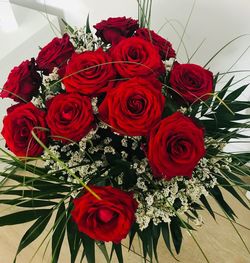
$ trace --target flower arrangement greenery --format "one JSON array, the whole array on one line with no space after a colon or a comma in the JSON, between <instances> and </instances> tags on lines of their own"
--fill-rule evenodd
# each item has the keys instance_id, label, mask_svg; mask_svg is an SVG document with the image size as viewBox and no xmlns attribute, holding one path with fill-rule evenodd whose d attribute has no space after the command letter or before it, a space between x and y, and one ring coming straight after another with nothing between
<instances>
[{"instance_id":1,"label":"flower arrangement greenery","mask_svg":"<svg viewBox=\"0 0 250 263\"><path fill-rule=\"evenodd\" d=\"M233 210L223 197L222 187L249 209L248 205L235 188L250 189L242 178L250 175L247 165L250 159L250 153L228 153L223 150L226 144L235 139L250 137L241 132L249 128L249 116L243 111L249 108L250 102L237 100L248 85L237 87L232 78L218 91L216 85L221 73L213 74L207 67L210 61L203 67L189 62L184 64L176 61L176 53L170 42L149 28L152 1L138 1L139 21L125 17L109 18L95 25L95 36L90 28L88 18L85 28L73 28L64 21L67 31L61 38L55 38L41 49L36 59L26 60L12 70L0 94L2 98L10 98L17 103L9 108L3 122L2 134L6 142L7 149L1 149L2 155L0 160L7 165L5 171L1 172L3 179L0 186L1 204L22 207L24 211L14 212L0 217L0 226L19 224L34 221L21 240L14 261L19 253L42 234L55 214L52 224L45 239L51 238L52 251L51 262L58 263L61 248L66 235L72 263L75 261L83 246L82 258L86 257L88 262L95 262L95 246L100 248L109 263L115 251L119 262L123 262L122 239L129 238L129 250L137 234L142 243L143 258L158 261L157 244L161 235L170 253L174 256L171 246L172 241L176 253L180 252L182 241L182 229L188 231L204 255L204 261L210 262L191 231L203 221L198 211L205 209L215 218L214 213L206 197L212 195L230 221L234 221L236 216ZM109 255L105 242L112 242L112 248Z\"/></svg>"}]
</instances>

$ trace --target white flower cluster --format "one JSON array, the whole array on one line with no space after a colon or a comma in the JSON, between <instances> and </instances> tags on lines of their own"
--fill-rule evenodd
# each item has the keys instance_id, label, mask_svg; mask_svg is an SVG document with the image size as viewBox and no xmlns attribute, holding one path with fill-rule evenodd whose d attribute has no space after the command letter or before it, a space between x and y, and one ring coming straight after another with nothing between
<instances>
[{"instance_id":1,"label":"white flower cluster","mask_svg":"<svg viewBox=\"0 0 250 263\"><path fill-rule=\"evenodd\" d=\"M184 114L186 114L188 112L188 108L186 107L182 107L181 105L180 109L176 110Z\"/></svg>"},{"instance_id":2,"label":"white flower cluster","mask_svg":"<svg viewBox=\"0 0 250 263\"><path fill-rule=\"evenodd\" d=\"M55 92L54 85L55 87L55 82L59 80L58 68L56 67L55 66L53 70L48 76L44 75L43 74L43 79L42 81L43 87L40 87L39 90L40 94L44 94L45 96L45 100L47 100L53 97L60 92ZM35 97L33 97L31 102L38 108L45 108L44 102L42 97L39 95ZM58 82L56 85L60 85L62 88L62 84Z\"/></svg>"},{"instance_id":3,"label":"white flower cluster","mask_svg":"<svg viewBox=\"0 0 250 263\"><path fill-rule=\"evenodd\" d=\"M38 97L33 97L31 101L34 105L35 106L38 108L44 108L45 106L43 102L43 100L41 96L36 96Z\"/></svg>"},{"instance_id":4,"label":"white flower cluster","mask_svg":"<svg viewBox=\"0 0 250 263\"><path fill-rule=\"evenodd\" d=\"M48 88L50 87L51 82L59 80L59 77L58 70L60 70L56 67L55 66L53 70L48 76L44 75L43 78L43 82L42 82L45 87Z\"/></svg>"},{"instance_id":5,"label":"white flower cluster","mask_svg":"<svg viewBox=\"0 0 250 263\"><path fill-rule=\"evenodd\" d=\"M101 41L97 39L95 39L92 33L86 33L86 27L78 28L74 27L72 33L72 30L66 28L66 30L70 37L70 40L74 47L76 52L79 53L81 53L85 51L93 51L97 49L101 46Z\"/></svg>"},{"instance_id":6,"label":"white flower cluster","mask_svg":"<svg viewBox=\"0 0 250 263\"><path fill-rule=\"evenodd\" d=\"M95 130L91 130L78 144L74 143L64 145L64 146L55 145L51 145L47 148L49 148L50 153L46 152L41 156L45 162L45 166L49 167L49 173L54 173L61 170L62 174L67 176L67 181L70 182L77 183L77 181L69 175L67 175L67 171L63 170L59 163L55 161L53 157L60 159L62 156L66 156L67 160L63 162L69 169L80 177L84 178L97 172L99 168L103 166L105 163L99 160L95 161L92 161L85 156L87 155L86 150L87 144L90 143L91 145L91 140L95 138L97 129ZM77 146L77 150L72 150L72 147Z\"/></svg>"},{"instance_id":7,"label":"white flower cluster","mask_svg":"<svg viewBox=\"0 0 250 263\"><path fill-rule=\"evenodd\" d=\"M169 181L165 180L154 180L149 170L149 167L146 159L140 164L145 172L138 177L134 195L139 205L136 214L136 220L141 230L147 228L151 220L156 225L162 222L170 222L172 216L175 216L176 212L181 215L191 210L191 206L194 202L198 202L202 195L207 196L209 188L213 188L217 183L216 177L213 174L217 172L216 168L220 168L219 164L215 165L213 158L209 159L203 158L199 163L193 173L192 178L180 177L175 177ZM140 170L138 172L138 165L136 161L133 165L133 168L139 176ZM202 219L197 218L197 225L202 224ZM222 161L230 161L227 158Z\"/></svg>"},{"instance_id":8,"label":"white flower cluster","mask_svg":"<svg viewBox=\"0 0 250 263\"><path fill-rule=\"evenodd\" d=\"M149 167L148 163L147 158L145 158L141 160L135 160L133 164L132 163L131 168L135 170L136 174L139 175L144 174L146 171L147 170L149 169ZM151 177L151 174L148 172L148 176Z\"/></svg>"},{"instance_id":9,"label":"white flower cluster","mask_svg":"<svg viewBox=\"0 0 250 263\"><path fill-rule=\"evenodd\" d=\"M63 83L59 82L60 77L58 73L58 70L60 70L56 67L54 67L53 71L47 76L43 76L43 81L42 83L45 89L40 93L43 93L45 96L45 100L48 100L54 97L55 95L60 93L58 89L58 86L60 86L60 89L64 89Z\"/></svg>"},{"instance_id":10,"label":"white flower cluster","mask_svg":"<svg viewBox=\"0 0 250 263\"><path fill-rule=\"evenodd\" d=\"M140 146L140 142L142 137L140 136L123 136L123 139L121 141L123 147L128 147L128 141L131 141L132 143L131 147L133 151L134 150L135 150Z\"/></svg>"},{"instance_id":11,"label":"white flower cluster","mask_svg":"<svg viewBox=\"0 0 250 263\"><path fill-rule=\"evenodd\" d=\"M98 108L97 104L98 102L98 98L96 97L92 97L91 99L91 103L93 111L94 114L98 114Z\"/></svg>"},{"instance_id":12,"label":"white flower cluster","mask_svg":"<svg viewBox=\"0 0 250 263\"><path fill-rule=\"evenodd\" d=\"M48 148L50 152L49 154L46 150L44 153L41 157L44 161L44 165L50 168L50 169L49 173L53 173L59 171L61 169L58 163L53 160L52 156L58 158L59 160L61 156L60 151L60 146L58 145L50 145Z\"/></svg>"}]
</instances>

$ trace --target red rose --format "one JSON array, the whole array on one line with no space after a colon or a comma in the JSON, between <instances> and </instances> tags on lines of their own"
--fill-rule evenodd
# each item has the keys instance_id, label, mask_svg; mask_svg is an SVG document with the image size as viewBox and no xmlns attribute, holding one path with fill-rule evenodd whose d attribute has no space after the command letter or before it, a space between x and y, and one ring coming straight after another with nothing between
<instances>
[{"instance_id":1,"label":"red rose","mask_svg":"<svg viewBox=\"0 0 250 263\"><path fill-rule=\"evenodd\" d=\"M54 67L56 67L60 68L61 75L63 76L64 70L67 63L67 60L71 57L74 52L74 48L72 44L69 39L69 36L65 33L62 38L55 37L52 41L42 48L38 55L39 56L35 59L39 69L44 71L45 74L48 74L52 72Z\"/></svg>"},{"instance_id":2,"label":"red rose","mask_svg":"<svg viewBox=\"0 0 250 263\"><path fill-rule=\"evenodd\" d=\"M25 101L26 102L30 101L34 95L38 92L39 87L41 83L41 79L40 75L36 72L35 67L34 60L28 61L30 60L27 60L22 62L19 66L14 67L10 73L6 82L4 85L3 89L0 94L0 97L5 98L10 98L14 100L14 101L21 102Z\"/></svg>"},{"instance_id":3,"label":"red rose","mask_svg":"<svg viewBox=\"0 0 250 263\"><path fill-rule=\"evenodd\" d=\"M213 73L205 69L198 65L192 64L183 64L175 63L173 68L170 74L170 78L169 82L172 87L176 92L176 94L179 94L183 100L189 103L198 102L206 100L210 95L213 90Z\"/></svg>"},{"instance_id":4,"label":"red rose","mask_svg":"<svg viewBox=\"0 0 250 263\"><path fill-rule=\"evenodd\" d=\"M161 92L162 83L155 78L145 79L138 77L126 81L121 82L113 89L108 92L104 100L99 107L100 118L111 126L113 130L122 134L132 136L143 136L148 134L150 129L157 123L160 121L164 106L165 98Z\"/></svg>"},{"instance_id":5,"label":"red rose","mask_svg":"<svg viewBox=\"0 0 250 263\"><path fill-rule=\"evenodd\" d=\"M127 78L138 76L144 76L153 75L157 77L160 75L165 73L165 69L163 64L158 53L158 49L155 48L150 42L138 37L130 37L132 38L125 39L119 42L112 50L112 54L115 64L114 64L119 74L123 77Z\"/></svg>"},{"instance_id":6,"label":"red rose","mask_svg":"<svg viewBox=\"0 0 250 263\"><path fill-rule=\"evenodd\" d=\"M66 76L63 80L64 85L65 84L67 92L79 92L85 95L90 95L94 96L107 91L109 87L113 86L113 81L116 75L114 68L111 62L111 57L101 49L99 49L95 51L87 51L80 54L74 54L68 64L66 68Z\"/></svg>"},{"instance_id":7,"label":"red rose","mask_svg":"<svg viewBox=\"0 0 250 263\"><path fill-rule=\"evenodd\" d=\"M105 43L111 43L112 45L118 43L121 39L126 38L132 36L135 30L138 29L139 25L138 26L138 21L130 18L122 17L118 17L116 18L110 18L106 20L103 20L95 25L94 27L97 31L96 36L101 38Z\"/></svg>"},{"instance_id":8,"label":"red rose","mask_svg":"<svg viewBox=\"0 0 250 263\"><path fill-rule=\"evenodd\" d=\"M82 196L74 200L74 208L71 213L73 219L77 225L80 232L83 232L93 239L101 241L112 241L119 244L121 240L127 236L135 219L135 212L137 208L137 203L130 194L110 186L102 187L95 186L91 189L102 199L99 200L88 192Z\"/></svg>"},{"instance_id":9,"label":"red rose","mask_svg":"<svg viewBox=\"0 0 250 263\"><path fill-rule=\"evenodd\" d=\"M33 129L38 138L45 144L47 140L46 131L42 129L34 129L36 127L46 128L45 117L45 112L37 108L30 102L29 103L16 106L12 107L8 110L8 114L4 117L2 134L6 142L8 148L16 155L20 157L31 156L38 156L42 154L43 148L39 144L33 137L31 133Z\"/></svg>"},{"instance_id":10,"label":"red rose","mask_svg":"<svg viewBox=\"0 0 250 263\"><path fill-rule=\"evenodd\" d=\"M203 129L199 127L189 118L178 112L164 119L152 129L149 136L147 156L154 175L160 178L164 178L168 180L176 176L184 176L191 177L193 170L205 153L204 142L204 133Z\"/></svg>"},{"instance_id":11,"label":"red rose","mask_svg":"<svg viewBox=\"0 0 250 263\"><path fill-rule=\"evenodd\" d=\"M161 57L162 60L165 60L171 58L175 58L176 56L176 54L173 48L171 43L157 34L153 31L146 28L141 28L136 31L135 36L137 36L149 41L155 46L159 49L159 53Z\"/></svg>"},{"instance_id":12,"label":"red rose","mask_svg":"<svg viewBox=\"0 0 250 263\"><path fill-rule=\"evenodd\" d=\"M56 96L49 102L48 111L46 118L47 124L50 129L52 137L56 140L60 140L67 143L71 142L68 140L79 141L94 127L94 118L90 99L77 93L61 94Z\"/></svg>"}]
</instances>

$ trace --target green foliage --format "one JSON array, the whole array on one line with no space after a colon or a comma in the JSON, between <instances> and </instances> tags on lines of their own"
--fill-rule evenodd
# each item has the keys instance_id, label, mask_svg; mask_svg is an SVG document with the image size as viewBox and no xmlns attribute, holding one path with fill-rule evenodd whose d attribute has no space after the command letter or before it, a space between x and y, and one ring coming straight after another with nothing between
<instances>
[{"instance_id":1,"label":"green foliage","mask_svg":"<svg viewBox=\"0 0 250 263\"><path fill-rule=\"evenodd\" d=\"M57 263L59 258L61 247L63 242L66 229L67 221L65 206L64 202L61 202L61 203L58 208L55 221L53 228L52 243L52 263Z\"/></svg>"},{"instance_id":2,"label":"green foliage","mask_svg":"<svg viewBox=\"0 0 250 263\"><path fill-rule=\"evenodd\" d=\"M31 210L27 210L13 213L3 216L0 217L0 227L8 225L22 224L28 222L32 221L40 217L48 214L49 211L50 213L50 209L33 209Z\"/></svg>"},{"instance_id":3,"label":"green foliage","mask_svg":"<svg viewBox=\"0 0 250 263\"><path fill-rule=\"evenodd\" d=\"M91 238L84 234L82 234L82 241L84 249L84 252L86 256L88 263L95 263L95 240L91 239Z\"/></svg>"},{"instance_id":4,"label":"green foliage","mask_svg":"<svg viewBox=\"0 0 250 263\"><path fill-rule=\"evenodd\" d=\"M139 26L142 28L150 28L151 15L152 7L152 0L137 0L138 6L138 14Z\"/></svg>"},{"instance_id":5,"label":"green foliage","mask_svg":"<svg viewBox=\"0 0 250 263\"><path fill-rule=\"evenodd\" d=\"M89 13L86 20L86 32L87 34L91 33L90 25L89 20Z\"/></svg>"},{"instance_id":6,"label":"green foliage","mask_svg":"<svg viewBox=\"0 0 250 263\"><path fill-rule=\"evenodd\" d=\"M71 212L73 207L72 203L72 199L71 197L69 205L67 209L67 216L68 220L67 227L67 237L70 251L71 259L71 263L75 263L78 253L82 243L79 231L78 232L77 226L73 221L71 218L71 216L70 212Z\"/></svg>"},{"instance_id":7,"label":"green foliage","mask_svg":"<svg viewBox=\"0 0 250 263\"><path fill-rule=\"evenodd\" d=\"M23 249L29 245L41 235L49 222L52 215L52 210L49 210L47 214L41 215L35 222L26 232L21 240L15 257L15 261L17 256Z\"/></svg>"}]
</instances>

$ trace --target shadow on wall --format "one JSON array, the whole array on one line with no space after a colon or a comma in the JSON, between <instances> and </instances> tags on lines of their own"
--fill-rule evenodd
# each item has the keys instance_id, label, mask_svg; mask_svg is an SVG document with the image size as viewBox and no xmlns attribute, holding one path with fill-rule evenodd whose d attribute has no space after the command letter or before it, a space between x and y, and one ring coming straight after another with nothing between
<instances>
[{"instance_id":1,"label":"shadow on wall","mask_svg":"<svg viewBox=\"0 0 250 263\"><path fill-rule=\"evenodd\" d=\"M19 0L10 0L10 3L25 7L36 10L40 12L42 12L46 14L49 14L57 16L57 17L65 19L65 16L64 11L62 8L49 4L52 1L40 0L25 0L27 1ZM64 28L64 26L60 18L59 20L59 24L61 32L63 32ZM18 18L19 22L21 23L20 19L23 19L19 17Z\"/></svg>"}]
</instances>

